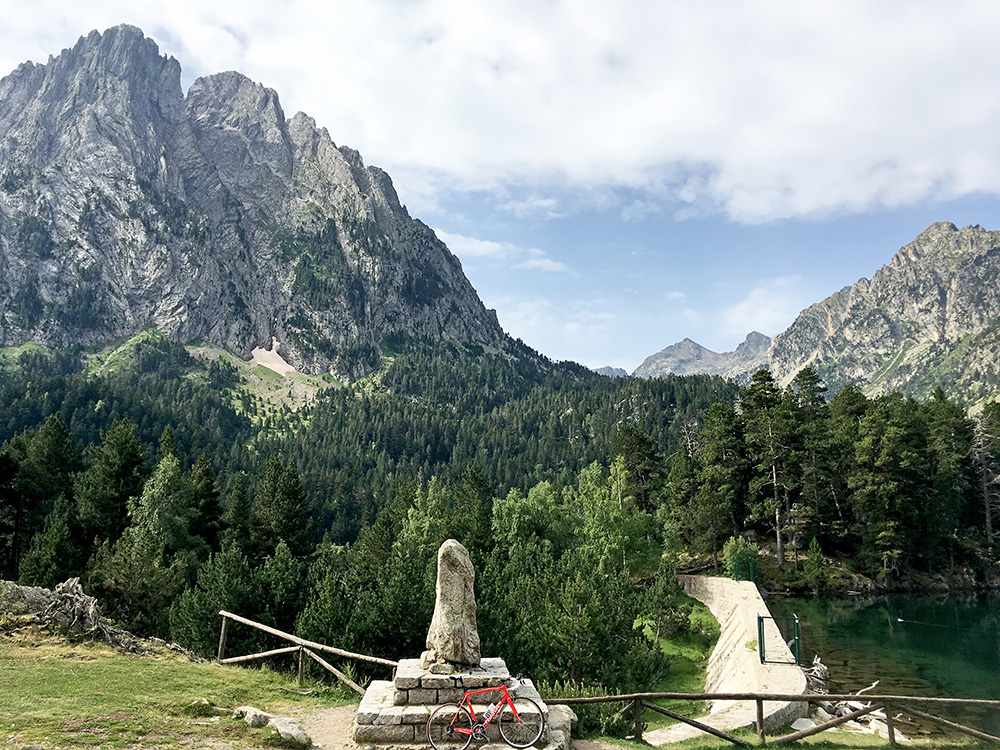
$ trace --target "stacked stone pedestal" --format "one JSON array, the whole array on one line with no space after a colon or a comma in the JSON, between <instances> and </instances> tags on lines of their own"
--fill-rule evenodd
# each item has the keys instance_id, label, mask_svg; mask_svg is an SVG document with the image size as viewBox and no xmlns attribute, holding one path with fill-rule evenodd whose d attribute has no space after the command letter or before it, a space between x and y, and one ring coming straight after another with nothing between
<instances>
[{"instance_id":1,"label":"stacked stone pedestal","mask_svg":"<svg viewBox=\"0 0 1000 750\"><path fill-rule=\"evenodd\" d=\"M480 667L449 675L434 674L421 668L419 659L400 660L393 681L376 681L371 683L359 707L353 731L354 740L361 745L428 745L425 731L428 718L433 710L443 703L459 703L465 693L513 684L503 658L482 659ZM530 680L521 680L516 688L510 690L512 697L527 696L538 703L546 720L546 731L540 741L540 745L547 744L548 710ZM498 689L470 696L479 719L485 711L487 704L497 702L503 695ZM487 737L492 742L500 741L496 724L487 727Z\"/></svg>"}]
</instances>

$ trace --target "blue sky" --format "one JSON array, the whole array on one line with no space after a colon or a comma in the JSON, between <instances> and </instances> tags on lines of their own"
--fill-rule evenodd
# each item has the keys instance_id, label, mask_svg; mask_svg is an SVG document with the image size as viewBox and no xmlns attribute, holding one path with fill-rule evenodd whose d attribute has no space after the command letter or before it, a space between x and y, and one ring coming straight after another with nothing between
<instances>
[{"instance_id":1,"label":"blue sky","mask_svg":"<svg viewBox=\"0 0 1000 750\"><path fill-rule=\"evenodd\" d=\"M434 228L461 260L474 286L508 331L551 357L633 370L644 357L687 336L716 351L733 349L753 329L773 336L789 325L799 310L888 263L895 251L936 220L1000 229L1000 54L1000 4L991 0L886 2L849 0L688 0L509 0L473 3L466 0L261 0L252 4L179 0L166 3L101 0L86 3L0 0L0 73L28 59L41 63L88 32L126 22L139 26L182 65L185 87L196 77L234 68L277 91L287 116L301 109L326 128L337 145L349 145L390 174L409 213Z\"/></svg>"}]
</instances>

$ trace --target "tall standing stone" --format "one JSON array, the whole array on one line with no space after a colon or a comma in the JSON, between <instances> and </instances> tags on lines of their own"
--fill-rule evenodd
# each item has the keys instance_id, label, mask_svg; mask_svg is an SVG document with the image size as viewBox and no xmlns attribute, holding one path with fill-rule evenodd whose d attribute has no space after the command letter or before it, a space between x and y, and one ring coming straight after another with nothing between
<instances>
[{"instance_id":1,"label":"tall standing stone","mask_svg":"<svg viewBox=\"0 0 1000 750\"><path fill-rule=\"evenodd\" d=\"M427 650L421 655L421 666L426 670L443 674L473 666L479 666L481 657L476 618L476 606L474 590L475 573L468 551L457 540L449 539L443 543L439 550L435 608L426 641Z\"/></svg>"}]
</instances>

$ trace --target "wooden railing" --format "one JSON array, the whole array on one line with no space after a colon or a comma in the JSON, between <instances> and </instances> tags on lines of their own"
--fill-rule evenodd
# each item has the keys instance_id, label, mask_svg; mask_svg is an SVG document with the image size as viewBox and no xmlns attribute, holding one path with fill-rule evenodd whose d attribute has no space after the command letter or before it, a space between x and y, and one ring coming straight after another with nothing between
<instances>
[{"instance_id":1,"label":"wooden railing","mask_svg":"<svg viewBox=\"0 0 1000 750\"><path fill-rule=\"evenodd\" d=\"M544 698L549 705L576 705L615 702L629 704L623 707L622 712L631 710L636 740L642 741L643 729L642 712L646 708L738 745L749 746L750 742L704 723L669 710L650 701L659 700L700 701L753 701L756 706L756 730L760 743L781 744L798 740L824 731L883 708L889 744L895 744L895 720L892 714L894 708L905 708L909 714L979 739L1000 744L1000 738L914 708L914 704L949 706L979 706L1000 709L1000 700L992 700L897 696L818 694L708 693L635 693L622 695L570 698ZM348 651L302 638L223 610L218 613L223 617L218 650L218 662L224 664L234 664L289 653L299 653L298 681L302 684L305 655L310 657L359 694L364 696L365 690L318 655L318 651L395 668L399 662ZM866 706L813 727L769 740L765 739L763 703L768 702L842 702L856 702L863 699L868 702ZM292 646L241 656L225 658L229 621L241 623L291 642Z\"/></svg>"},{"instance_id":2,"label":"wooden railing","mask_svg":"<svg viewBox=\"0 0 1000 750\"><path fill-rule=\"evenodd\" d=\"M880 709L884 709L889 744L895 744L895 722L891 709L905 707L909 714L985 741L1000 743L1000 738L913 708L913 704L927 704L949 706L981 706L1000 709L1000 700L990 700L896 696L813 694L708 693L696 694L674 693L637 693L624 695L577 698L545 699L548 704L576 705L609 702L630 703L636 739L641 741L643 732L642 710L649 709L690 725L715 736L741 746L750 746L750 742L698 721L673 712L650 702L654 700L717 701L754 701L756 705L756 729L760 743L779 744L795 741L827 730ZM765 740L763 702L842 701L856 702L863 698L869 705L816 726L770 740Z\"/></svg>"},{"instance_id":3,"label":"wooden railing","mask_svg":"<svg viewBox=\"0 0 1000 750\"><path fill-rule=\"evenodd\" d=\"M365 690L317 654L317 650L347 658L361 660L394 668L399 664L394 661L348 651L298 637L229 612L223 610L219 612L223 619L221 628L217 659L220 664L234 664L289 653L298 652L298 681L301 686L304 675L304 657L308 656L334 675L342 682L361 695L365 695ZM291 642L296 645L237 657L224 658L230 620L241 623Z\"/></svg>"}]
</instances>

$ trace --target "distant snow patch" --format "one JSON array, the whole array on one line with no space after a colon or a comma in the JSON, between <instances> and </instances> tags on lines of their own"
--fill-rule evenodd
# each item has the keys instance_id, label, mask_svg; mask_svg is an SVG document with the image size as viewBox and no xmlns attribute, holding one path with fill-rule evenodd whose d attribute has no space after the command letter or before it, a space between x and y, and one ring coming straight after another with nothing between
<instances>
[{"instance_id":1,"label":"distant snow patch","mask_svg":"<svg viewBox=\"0 0 1000 750\"><path fill-rule=\"evenodd\" d=\"M256 348L252 350L252 358L249 363L256 365L261 365L284 376L285 375L296 372L295 368L286 362L277 351L278 340L273 337L271 350Z\"/></svg>"}]
</instances>

